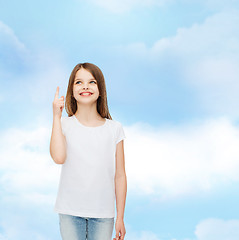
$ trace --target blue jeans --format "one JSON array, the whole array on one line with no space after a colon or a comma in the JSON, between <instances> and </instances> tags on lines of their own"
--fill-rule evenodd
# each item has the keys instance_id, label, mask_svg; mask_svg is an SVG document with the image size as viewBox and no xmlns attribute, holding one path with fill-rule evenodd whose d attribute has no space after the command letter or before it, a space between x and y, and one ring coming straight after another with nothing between
<instances>
[{"instance_id":1,"label":"blue jeans","mask_svg":"<svg viewBox=\"0 0 239 240\"><path fill-rule=\"evenodd\" d=\"M62 214L59 213L59 217L60 231L62 239L63 240L112 240L112 236L114 224L114 218L95 218L74 216L70 215Z\"/></svg>"}]
</instances>

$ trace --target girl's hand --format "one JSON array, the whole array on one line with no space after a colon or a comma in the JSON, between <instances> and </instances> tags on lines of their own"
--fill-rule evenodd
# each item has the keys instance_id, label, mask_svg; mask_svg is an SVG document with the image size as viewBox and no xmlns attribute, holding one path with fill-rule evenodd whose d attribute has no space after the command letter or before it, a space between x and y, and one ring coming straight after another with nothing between
<instances>
[{"instance_id":1,"label":"girl's hand","mask_svg":"<svg viewBox=\"0 0 239 240\"><path fill-rule=\"evenodd\" d=\"M115 240L123 240L125 236L126 232L123 219L116 219L115 227L116 233L116 237L112 239ZM120 237L119 235L120 232Z\"/></svg>"},{"instance_id":2,"label":"girl's hand","mask_svg":"<svg viewBox=\"0 0 239 240\"><path fill-rule=\"evenodd\" d=\"M59 88L58 86L55 94L55 97L53 103L53 117L57 117L61 118L63 109L64 107L64 96L60 97L62 98L58 98L59 96Z\"/></svg>"}]
</instances>

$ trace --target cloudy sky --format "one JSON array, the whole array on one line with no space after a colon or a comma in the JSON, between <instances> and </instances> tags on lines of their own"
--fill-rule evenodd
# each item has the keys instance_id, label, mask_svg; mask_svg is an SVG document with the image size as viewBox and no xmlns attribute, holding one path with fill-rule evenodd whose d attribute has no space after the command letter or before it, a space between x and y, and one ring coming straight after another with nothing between
<instances>
[{"instance_id":1,"label":"cloudy sky","mask_svg":"<svg viewBox=\"0 0 239 240\"><path fill-rule=\"evenodd\" d=\"M54 163L49 154L49 147L52 123L52 103L57 86L60 86L60 96L65 96L70 73L76 64L82 62L91 62L100 67L105 76L109 107L112 117L122 123L126 134L125 145L125 155L128 189L125 212L126 240L239 240L239 103L239 2L235 0L97 0L44 1L1 1L0 16L0 103L1 111L0 130L0 240L51 240L60 239L58 216L53 210L56 196L61 166ZM63 116L67 116L64 109Z\"/></svg>"}]
</instances>

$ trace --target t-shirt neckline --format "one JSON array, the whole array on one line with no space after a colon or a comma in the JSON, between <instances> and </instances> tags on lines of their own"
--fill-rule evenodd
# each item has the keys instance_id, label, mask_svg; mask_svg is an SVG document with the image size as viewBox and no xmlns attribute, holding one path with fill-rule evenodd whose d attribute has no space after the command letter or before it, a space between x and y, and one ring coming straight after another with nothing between
<instances>
[{"instance_id":1,"label":"t-shirt neckline","mask_svg":"<svg viewBox=\"0 0 239 240\"><path fill-rule=\"evenodd\" d=\"M107 124L107 120L109 119L105 118L105 123L102 125L93 127L89 126L86 126L81 123L77 118L74 113L73 116L77 123L81 126L85 128L91 129L95 129L98 128L96 129L103 127Z\"/></svg>"}]
</instances>

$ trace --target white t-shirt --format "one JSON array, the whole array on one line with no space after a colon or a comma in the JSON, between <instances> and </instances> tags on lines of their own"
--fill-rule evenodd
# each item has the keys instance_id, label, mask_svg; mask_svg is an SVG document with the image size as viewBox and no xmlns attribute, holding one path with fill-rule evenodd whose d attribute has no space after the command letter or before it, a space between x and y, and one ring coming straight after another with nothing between
<instances>
[{"instance_id":1,"label":"white t-shirt","mask_svg":"<svg viewBox=\"0 0 239 240\"><path fill-rule=\"evenodd\" d=\"M115 156L117 143L126 138L121 123L115 120L111 120L106 118L106 122L102 125L97 127L88 127L80 123L78 119L74 115L70 117L61 117L62 133L65 135L67 144L67 156L64 164L62 164L61 173L57 197L54 210L55 212L77 216L85 217L106 218L115 217L115 184L114 180L115 174Z\"/></svg>"}]
</instances>

